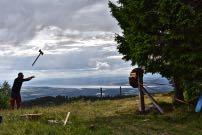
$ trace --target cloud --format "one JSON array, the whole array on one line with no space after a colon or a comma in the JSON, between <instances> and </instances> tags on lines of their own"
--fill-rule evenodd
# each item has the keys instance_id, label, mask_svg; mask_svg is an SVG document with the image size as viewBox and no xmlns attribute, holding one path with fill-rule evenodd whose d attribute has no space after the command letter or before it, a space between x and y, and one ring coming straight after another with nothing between
<instances>
[{"instance_id":1,"label":"cloud","mask_svg":"<svg viewBox=\"0 0 202 135\"><path fill-rule=\"evenodd\" d=\"M122 59L123 56L121 55L116 55L107 57L109 59L118 60Z\"/></svg>"},{"instance_id":2,"label":"cloud","mask_svg":"<svg viewBox=\"0 0 202 135\"><path fill-rule=\"evenodd\" d=\"M116 45L114 38L115 33L120 33L121 31L115 20L110 14L107 0L14 0L1 0L0 5L0 73L6 77L5 73L9 73L8 77L12 78L17 72L25 72L31 74L37 74L42 77L57 77L67 73L64 77L69 77L76 76L77 72L81 75L85 76L93 74L94 75L109 74L119 72L126 73L126 69L130 68L130 63L122 61L121 56L117 53ZM43 50L45 54L41 57L39 59L34 67L30 66L38 54L39 49Z\"/></svg>"},{"instance_id":3,"label":"cloud","mask_svg":"<svg viewBox=\"0 0 202 135\"><path fill-rule=\"evenodd\" d=\"M97 61L96 64L96 69L100 70L109 69L110 67L110 65L106 62L101 62Z\"/></svg>"},{"instance_id":4,"label":"cloud","mask_svg":"<svg viewBox=\"0 0 202 135\"><path fill-rule=\"evenodd\" d=\"M26 42L25 43L36 36L39 30L45 27L51 26L55 26L63 30L72 29L70 30L87 31L117 31L118 29L114 23L114 19L110 15L106 0L28 0L30 1L24 0L0 0L0 40L1 44L10 45L14 45L18 44L19 46L22 42ZM103 16L105 19L103 22Z\"/></svg>"}]
</instances>

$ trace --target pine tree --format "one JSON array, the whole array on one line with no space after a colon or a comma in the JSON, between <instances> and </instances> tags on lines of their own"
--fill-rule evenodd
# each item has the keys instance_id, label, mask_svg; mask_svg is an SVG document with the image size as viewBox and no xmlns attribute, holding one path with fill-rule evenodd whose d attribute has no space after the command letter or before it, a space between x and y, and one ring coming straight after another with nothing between
<instances>
[{"instance_id":1,"label":"pine tree","mask_svg":"<svg viewBox=\"0 0 202 135\"><path fill-rule=\"evenodd\" d=\"M4 82L1 87L2 88L0 88L3 95L9 96L11 92L11 87L7 81L4 81Z\"/></svg>"},{"instance_id":2,"label":"pine tree","mask_svg":"<svg viewBox=\"0 0 202 135\"><path fill-rule=\"evenodd\" d=\"M137 65L145 68L146 72L159 73L163 76L169 79L173 79L175 86L176 93L175 97L181 100L184 100L183 91L187 89L192 88L192 93L198 94L201 90L202 72L202 10L201 2L193 3L188 0L118 0L118 4L115 4L109 1L109 6L111 9L112 14L117 20L120 26L123 31L122 35L116 35L115 39L118 44L118 51L125 56L122 58L127 61L131 61L133 65Z\"/></svg>"},{"instance_id":3,"label":"pine tree","mask_svg":"<svg viewBox=\"0 0 202 135\"><path fill-rule=\"evenodd\" d=\"M0 109L5 109L9 107L9 100L11 92L11 88L7 81L5 81L0 88Z\"/></svg>"}]
</instances>

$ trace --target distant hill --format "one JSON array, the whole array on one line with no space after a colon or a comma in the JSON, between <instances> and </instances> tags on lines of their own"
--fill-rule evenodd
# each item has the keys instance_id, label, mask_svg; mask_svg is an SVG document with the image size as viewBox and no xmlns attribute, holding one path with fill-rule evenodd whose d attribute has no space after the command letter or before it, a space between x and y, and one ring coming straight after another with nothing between
<instances>
[{"instance_id":1,"label":"distant hill","mask_svg":"<svg viewBox=\"0 0 202 135\"><path fill-rule=\"evenodd\" d=\"M52 78L41 80L37 79L37 80L30 81L28 85L41 85L45 86L54 85L99 85L112 86L116 85L121 86L125 86L129 85L128 82L128 76L103 76L105 77L99 76L93 76L89 77L73 78ZM168 84L169 82L166 78L162 78L161 76L157 74L153 75L149 74L146 74L144 77L144 82L151 84L155 82L156 83L163 83Z\"/></svg>"},{"instance_id":2,"label":"distant hill","mask_svg":"<svg viewBox=\"0 0 202 135\"><path fill-rule=\"evenodd\" d=\"M115 96L120 94L119 86L122 86L122 94L127 95L136 95L138 94L138 90L133 88L129 86L128 81L128 77L121 76L117 77L111 77L113 76L109 77L91 77L73 78L67 79L69 78L58 78L42 80L37 80L26 83L24 83L29 85L30 86L23 85L22 93L23 99L24 100L28 100L46 96L55 96L60 95L72 97L85 96L95 96L99 95L100 91L100 87L102 87L103 91L106 96ZM151 93L164 93L173 90L173 89L169 84L168 80L157 75L145 75L144 81L147 88ZM167 84L169 85L156 85L158 83L163 84Z\"/></svg>"}]
</instances>

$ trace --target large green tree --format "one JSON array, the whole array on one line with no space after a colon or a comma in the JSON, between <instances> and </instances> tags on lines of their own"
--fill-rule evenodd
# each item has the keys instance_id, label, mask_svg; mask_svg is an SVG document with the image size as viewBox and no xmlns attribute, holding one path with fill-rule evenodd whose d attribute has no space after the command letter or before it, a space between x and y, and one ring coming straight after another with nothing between
<instances>
[{"instance_id":1,"label":"large green tree","mask_svg":"<svg viewBox=\"0 0 202 135\"><path fill-rule=\"evenodd\" d=\"M197 95L200 91L202 71L202 8L202 2L199 0L190 1L192 0L118 0L118 3L109 2L109 6L111 9L112 14L117 20L123 32L121 35L116 35L115 39L118 44L118 49L120 53L124 55L123 59L127 61L132 61L132 65L137 65L145 68L146 72L158 73L174 81L176 93L175 97L181 100L184 100L183 92L186 88L189 96L194 94Z\"/></svg>"}]
</instances>

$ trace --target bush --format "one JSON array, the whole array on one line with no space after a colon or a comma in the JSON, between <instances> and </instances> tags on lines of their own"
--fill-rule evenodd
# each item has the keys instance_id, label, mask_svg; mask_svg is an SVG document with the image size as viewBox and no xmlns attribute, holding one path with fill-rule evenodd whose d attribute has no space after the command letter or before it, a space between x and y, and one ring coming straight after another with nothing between
<instances>
[{"instance_id":1,"label":"bush","mask_svg":"<svg viewBox=\"0 0 202 135\"><path fill-rule=\"evenodd\" d=\"M0 109L8 109L9 107L9 100L11 92L11 88L7 81L5 81L0 88Z\"/></svg>"},{"instance_id":2,"label":"bush","mask_svg":"<svg viewBox=\"0 0 202 135\"><path fill-rule=\"evenodd\" d=\"M187 100L191 100L196 98L200 96L201 94L202 96L202 85L201 87L200 83L194 82L191 83L185 82L184 85L185 94L184 92L185 96L185 97Z\"/></svg>"}]
</instances>

